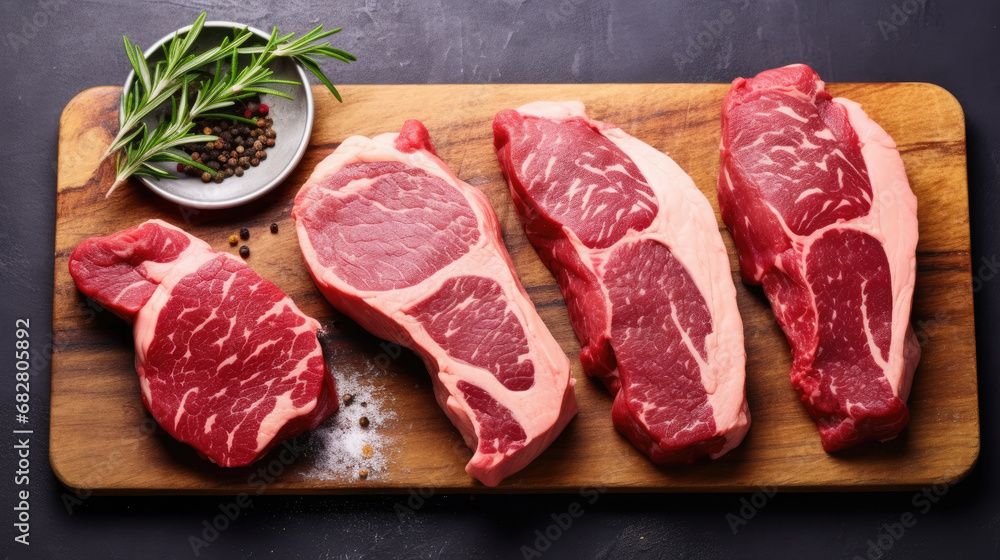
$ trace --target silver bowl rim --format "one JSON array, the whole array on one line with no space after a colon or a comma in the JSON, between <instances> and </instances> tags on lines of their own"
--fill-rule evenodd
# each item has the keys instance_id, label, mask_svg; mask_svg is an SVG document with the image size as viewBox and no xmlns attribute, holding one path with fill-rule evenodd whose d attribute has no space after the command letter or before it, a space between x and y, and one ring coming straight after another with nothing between
<instances>
[{"instance_id":1,"label":"silver bowl rim","mask_svg":"<svg viewBox=\"0 0 1000 560\"><path fill-rule=\"evenodd\" d=\"M235 207L259 198L283 182L295 169L303 157L308 146L314 122L314 102L311 88L305 68L298 61L292 60L299 75L299 80L305 92L306 120L302 138L300 139L298 148L284 169L271 180L260 187L241 196L217 201L194 200L177 195L162 188L158 182L145 177L134 177L148 188L166 200L188 207L200 209L221 209ZM252 33L266 40L271 36L254 27L234 22L213 20L204 22L203 28L246 28ZM188 25L166 35L144 51L144 58L148 59L177 34L189 31L194 25ZM132 85L135 78L135 73L133 69L128 75L122 91L122 99ZM124 109L120 102L119 113L119 125L124 120Z\"/></svg>"}]
</instances>

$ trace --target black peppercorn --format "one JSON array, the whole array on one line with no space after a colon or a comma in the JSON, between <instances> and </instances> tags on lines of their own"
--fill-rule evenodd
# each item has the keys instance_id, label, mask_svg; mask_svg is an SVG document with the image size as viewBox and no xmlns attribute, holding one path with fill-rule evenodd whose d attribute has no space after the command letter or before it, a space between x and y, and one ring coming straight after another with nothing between
<instances>
[{"instance_id":1,"label":"black peppercorn","mask_svg":"<svg viewBox=\"0 0 1000 560\"><path fill-rule=\"evenodd\" d=\"M248 228L241 228L240 232L239 232L241 239L245 240L249 239L250 235Z\"/></svg>"},{"instance_id":2,"label":"black peppercorn","mask_svg":"<svg viewBox=\"0 0 1000 560\"><path fill-rule=\"evenodd\" d=\"M364 416L359 419L359 423L361 427L367 427L369 426L369 422L368 417Z\"/></svg>"},{"instance_id":3,"label":"black peppercorn","mask_svg":"<svg viewBox=\"0 0 1000 560\"><path fill-rule=\"evenodd\" d=\"M245 245L244 245L240 247L239 252L240 256L245 259L249 257L250 253L249 247Z\"/></svg>"},{"instance_id":4,"label":"black peppercorn","mask_svg":"<svg viewBox=\"0 0 1000 560\"><path fill-rule=\"evenodd\" d=\"M278 233L278 224L276 223L272 223L270 226L270 230L272 234L274 234Z\"/></svg>"},{"instance_id":5,"label":"black peppercorn","mask_svg":"<svg viewBox=\"0 0 1000 560\"><path fill-rule=\"evenodd\" d=\"M201 180L205 183L211 182L212 178L212 174L208 172L203 172L201 176Z\"/></svg>"}]
</instances>

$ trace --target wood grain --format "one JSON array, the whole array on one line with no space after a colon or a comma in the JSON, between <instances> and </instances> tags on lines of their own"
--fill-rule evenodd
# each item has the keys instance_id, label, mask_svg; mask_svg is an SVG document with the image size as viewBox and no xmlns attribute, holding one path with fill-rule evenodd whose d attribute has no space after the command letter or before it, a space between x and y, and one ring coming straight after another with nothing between
<instances>
[{"instance_id":1,"label":"wood grain","mask_svg":"<svg viewBox=\"0 0 1000 560\"><path fill-rule=\"evenodd\" d=\"M829 84L830 92L858 101L897 141L919 204L920 236L913 322L924 348L910 398L911 422L899 438L884 444L873 443L833 455L822 452L816 430L788 381L790 350L760 290L743 285L734 273L746 336L748 396L753 424L743 444L722 459L683 468L656 468L611 427L609 394L584 376L577 357L579 345L569 324L563 298L521 231L492 149L492 117L496 111L539 99L581 99L592 117L618 124L627 132L670 154L716 206L720 103L728 86L712 84L343 86L344 105L316 87L316 124L305 160L283 185L255 202L227 211L193 211L165 201L135 183L126 186L109 199L103 197L113 175L110 162L98 166L99 156L115 133L118 87L85 90L65 107L60 130L55 274L50 463L66 486L104 493L320 493L398 492L421 487L464 492L569 492L597 485L620 491L742 491L764 485L792 490L900 489L954 481L967 474L978 457L979 439L964 123L961 107L947 91L926 83L893 84ZM312 284L299 254L290 213L293 196L316 164L348 136L397 131L408 117L425 122L439 153L458 176L487 193L496 209L516 269L543 318L574 364L580 413L556 442L525 470L490 490L463 472L470 453L434 401L426 371L410 352L388 361L377 341L333 309ZM384 394L396 419L372 428L388 440L385 469L362 481L355 472L331 472L320 478L313 476L315 451L307 451L288 466L274 453L253 467L226 470L209 463L152 426L140 401L130 327L110 313L94 308L76 289L67 271L67 256L83 238L115 232L150 218L160 218L187 229L222 251L231 251L226 238L240 227L252 228L250 265L290 294L300 307L327 327L322 340L330 367L347 375L368 372L362 380ZM259 483L257 469L278 466L282 474L266 486ZM731 239L723 229L733 271L737 266ZM266 233L271 221L280 224L279 235Z\"/></svg>"}]
</instances>

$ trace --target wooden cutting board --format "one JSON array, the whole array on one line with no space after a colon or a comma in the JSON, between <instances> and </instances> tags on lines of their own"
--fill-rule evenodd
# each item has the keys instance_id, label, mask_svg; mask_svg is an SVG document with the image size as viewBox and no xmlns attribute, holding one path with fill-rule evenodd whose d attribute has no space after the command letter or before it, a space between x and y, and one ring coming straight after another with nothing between
<instances>
[{"instance_id":1,"label":"wooden cutting board","mask_svg":"<svg viewBox=\"0 0 1000 560\"><path fill-rule=\"evenodd\" d=\"M222 211L194 211L163 200L138 184L125 185L109 199L103 198L113 175L110 163L97 164L117 127L118 87L88 89L72 100L62 115L59 147L51 418L51 465L68 487L103 493L320 493L402 492L409 488L432 488L437 492L575 492L586 486L626 491L746 491L762 486L793 490L903 489L956 481L971 470L979 451L976 360L970 254L964 113L948 92L929 83L892 84L829 84L830 92L858 101L897 141L919 204L920 236L913 322L924 348L910 399L911 422L899 438L884 444L871 443L832 456L822 451L816 429L789 384L790 351L761 291L740 283L731 238L724 229L746 333L747 391L753 424L743 444L722 459L682 468L656 468L611 427L609 393L583 374L563 298L522 232L493 153L491 122L496 111L536 100L582 99L591 117L619 124L625 131L670 154L716 206L720 103L728 86L713 84L553 85L459 85L343 86L343 105L322 88L316 87L316 119L310 148L299 167L282 186L249 205ZM290 213L293 197L316 164L348 136L397 131L409 117L425 122L440 155L459 177L486 192L495 207L516 269L541 315L572 361L580 412L556 442L528 467L495 489L487 489L463 472L470 453L434 400L426 371L410 352L395 353L331 307L310 280L299 253ZM233 251L226 238L243 226L252 230L250 266L288 292L302 310L324 324L323 346L331 369L370 396L369 413L357 401L337 413L352 421L363 413L379 419L349 445L373 444L373 457L342 467L322 470L331 456L360 453L358 449L318 450L315 438L300 437L302 451L271 454L252 467L226 470L199 458L194 451L154 427L140 400L131 331L123 321L91 304L76 289L66 268L70 251L85 238L114 232L155 217L183 227L221 251ZM278 235L267 232L271 222L279 223ZM371 469L368 479L358 477L360 468Z\"/></svg>"}]
</instances>

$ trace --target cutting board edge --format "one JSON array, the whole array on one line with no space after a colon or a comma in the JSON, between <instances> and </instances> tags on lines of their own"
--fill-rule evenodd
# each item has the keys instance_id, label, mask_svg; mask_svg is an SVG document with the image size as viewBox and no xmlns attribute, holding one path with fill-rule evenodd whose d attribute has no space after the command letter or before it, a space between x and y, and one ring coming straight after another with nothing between
<instances>
[{"instance_id":1,"label":"cutting board edge","mask_svg":"<svg viewBox=\"0 0 1000 560\"><path fill-rule=\"evenodd\" d=\"M975 410L976 444L968 462L952 474L924 481L899 485L890 483L841 487L825 485L788 485L779 488L784 491L796 492L823 491L887 491L911 489L934 483L955 484L972 471L977 463L981 447L979 438L980 422L977 401ZM231 495L241 491L238 489L223 489L135 488L127 487L87 488L66 477L62 469L57 467L61 458L57 451L59 447L53 444L56 432L50 431L50 461L57 478L69 488L99 495L131 494L136 495L182 494L187 495ZM362 487L348 486L336 488L283 488L277 487L267 490L266 494L386 494L405 493L410 487ZM681 485L677 486L636 487L624 486L609 488L610 492L635 493L647 492L662 493L687 492L729 492L752 491L758 487L742 485L714 486ZM460 493L572 493L576 489L556 486L517 487L511 488L502 486L494 489L485 487L441 486L440 492ZM109 89L121 89L117 86L97 86L80 92L66 105L60 118L60 131L63 126L63 120L71 106L94 90ZM965 116L960 103L947 89L929 82L895 82L899 84L907 84L931 86L944 92L957 106L961 115L963 132L965 128ZM968 200L967 157L963 152L963 161L966 171L963 193L966 202L964 224L968 224ZM972 382L978 387L978 365L973 355L972 372ZM663 85L723 86L728 84L667 84ZM863 82L849 83L844 82L830 85L861 85L878 83ZM480 88L483 84L439 84ZM56 254L58 258L59 237L60 232L57 227ZM412 87L404 84L377 87ZM325 90L324 86L312 86L315 91ZM57 191L62 192L64 185L57 183ZM973 277L971 263L968 271L970 279ZM969 318L972 322L971 331L975 329L974 318ZM56 268L53 273L58 276L59 272ZM630 84L610 84L617 86Z\"/></svg>"}]
</instances>

